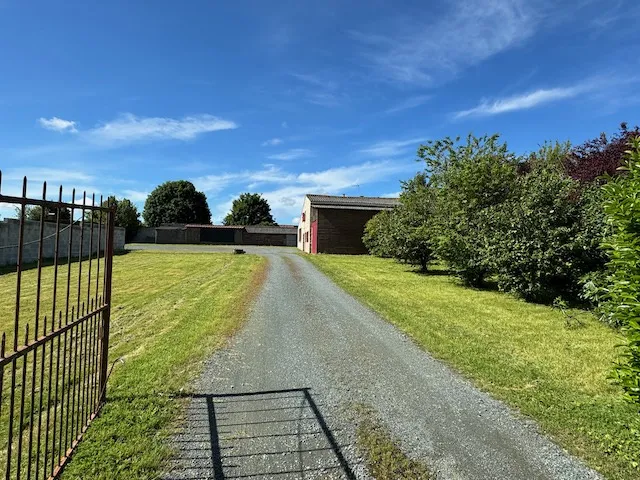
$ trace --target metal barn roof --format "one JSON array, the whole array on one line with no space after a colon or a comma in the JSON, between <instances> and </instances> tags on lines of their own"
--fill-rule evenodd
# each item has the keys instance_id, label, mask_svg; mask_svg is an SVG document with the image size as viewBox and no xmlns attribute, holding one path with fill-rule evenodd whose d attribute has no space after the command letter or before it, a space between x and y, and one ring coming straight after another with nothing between
<instances>
[{"instance_id":1,"label":"metal barn roof","mask_svg":"<svg viewBox=\"0 0 640 480\"><path fill-rule=\"evenodd\" d=\"M396 206L400 203L398 198L353 196L336 196L324 195L308 194L307 197L310 201L312 207L319 208L353 209L356 210L371 210L390 209Z\"/></svg>"}]
</instances>

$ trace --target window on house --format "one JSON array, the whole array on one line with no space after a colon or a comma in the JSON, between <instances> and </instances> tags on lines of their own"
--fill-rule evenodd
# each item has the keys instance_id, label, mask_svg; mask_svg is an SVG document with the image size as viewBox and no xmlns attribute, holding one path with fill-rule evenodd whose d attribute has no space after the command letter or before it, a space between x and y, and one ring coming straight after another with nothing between
<instances>
[{"instance_id":1,"label":"window on house","mask_svg":"<svg viewBox=\"0 0 640 480\"><path fill-rule=\"evenodd\" d=\"M305 220L305 216L306 218L305 212L302 212L302 222L306 221Z\"/></svg>"},{"instance_id":2,"label":"window on house","mask_svg":"<svg viewBox=\"0 0 640 480\"><path fill-rule=\"evenodd\" d=\"M301 241L302 237L302 231L303 230L299 229L298 234L298 241Z\"/></svg>"}]
</instances>

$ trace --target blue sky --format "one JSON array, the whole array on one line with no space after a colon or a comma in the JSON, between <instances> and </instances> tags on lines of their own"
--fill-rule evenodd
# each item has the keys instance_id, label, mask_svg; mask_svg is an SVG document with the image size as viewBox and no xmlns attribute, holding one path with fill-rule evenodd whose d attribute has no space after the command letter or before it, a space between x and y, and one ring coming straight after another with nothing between
<instances>
[{"instance_id":1,"label":"blue sky","mask_svg":"<svg viewBox=\"0 0 640 480\"><path fill-rule=\"evenodd\" d=\"M188 179L207 194L215 224L220 222L234 197L245 191L260 192L268 198L278 223L296 223L305 193L391 196L400 190L400 182L422 168L415 161L415 150L421 141L447 136L499 132L515 152L528 153L550 138L580 143L603 131L614 132L621 121L638 124L640 72L638 58L640 6L636 1L564 0L354 1L258 1L54 2L0 0L0 168L3 172L3 193L16 194L23 174L34 182L28 194L39 195L39 182L130 198L142 208L147 193L164 180Z\"/></svg>"}]
</instances>

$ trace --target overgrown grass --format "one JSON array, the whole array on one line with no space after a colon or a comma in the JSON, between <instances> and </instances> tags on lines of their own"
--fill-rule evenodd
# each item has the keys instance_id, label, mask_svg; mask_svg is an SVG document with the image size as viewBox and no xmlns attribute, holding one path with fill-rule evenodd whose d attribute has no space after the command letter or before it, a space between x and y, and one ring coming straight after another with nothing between
<instances>
[{"instance_id":1,"label":"overgrown grass","mask_svg":"<svg viewBox=\"0 0 640 480\"><path fill-rule=\"evenodd\" d=\"M426 466L406 456L399 447L389 432L377 417L374 411L363 405L356 405L355 414L357 425L357 445L364 457L370 474L377 480L428 480L434 477Z\"/></svg>"},{"instance_id":2,"label":"overgrown grass","mask_svg":"<svg viewBox=\"0 0 640 480\"><path fill-rule=\"evenodd\" d=\"M554 440L610 478L639 478L640 439L637 408L623 401L620 389L607 380L622 336L597 321L587 311L570 311L585 323L582 327L568 328L563 313L548 306L530 304L501 293L464 288L453 278L446 275L424 275L411 271L408 267L389 260L365 256L316 255L305 257L338 283L409 335L418 344L474 381L476 385L535 419Z\"/></svg>"},{"instance_id":3,"label":"overgrown grass","mask_svg":"<svg viewBox=\"0 0 640 480\"><path fill-rule=\"evenodd\" d=\"M108 401L98 418L90 427L63 475L64 479L138 479L155 478L171 452L166 439L170 432L168 428L180 410L181 402L172 396L186 386L201 370L202 361L225 341L240 325L253 294L259 287L264 269L264 259L249 255L190 253L136 252L114 258L113 299L110 363L118 359L108 386ZM11 330L15 285L15 274L0 275L0 330ZM30 318L33 314L36 269L24 273L23 318ZM43 291L51 295L52 267L46 267L43 272ZM45 300L43 307L45 314L50 306L50 300ZM59 274L66 279L66 265ZM77 264L71 264L72 277Z\"/></svg>"}]
</instances>

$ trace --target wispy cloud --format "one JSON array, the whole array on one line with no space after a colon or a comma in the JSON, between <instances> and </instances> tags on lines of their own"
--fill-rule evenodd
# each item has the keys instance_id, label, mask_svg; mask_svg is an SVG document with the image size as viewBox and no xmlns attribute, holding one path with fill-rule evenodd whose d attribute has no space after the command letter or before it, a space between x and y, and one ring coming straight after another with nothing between
<instances>
[{"instance_id":1,"label":"wispy cloud","mask_svg":"<svg viewBox=\"0 0 640 480\"><path fill-rule=\"evenodd\" d=\"M102 123L91 129L78 129L76 122L65 120L55 117L49 119L41 118L37 121L45 128L56 131L75 133L74 141L66 145L46 145L28 149L24 153L43 153L50 150L55 151L73 149L85 149L93 146L112 148L137 143L167 140L190 141L203 134L224 130L237 129L238 125L233 121L227 120L208 114L202 114L187 116L181 118L159 117L142 117L129 113L125 113L113 120Z\"/></svg>"},{"instance_id":2,"label":"wispy cloud","mask_svg":"<svg viewBox=\"0 0 640 480\"><path fill-rule=\"evenodd\" d=\"M469 66L479 63L492 56L515 46L532 36L536 30L540 17L534 9L535 2L524 0L459 0L448 4L450 9L442 15L434 16L435 20L415 19L404 19L400 22L392 22L396 28L392 32L376 33L352 31L350 36L363 47L362 55L367 63L381 79L395 83L427 85L452 75Z\"/></svg>"},{"instance_id":3,"label":"wispy cloud","mask_svg":"<svg viewBox=\"0 0 640 480\"><path fill-rule=\"evenodd\" d=\"M86 182L95 180L94 175L71 169L59 169L44 167L26 167L28 168L12 169L3 172L3 180L21 180L25 176L31 181L54 183L74 182L75 181Z\"/></svg>"},{"instance_id":4,"label":"wispy cloud","mask_svg":"<svg viewBox=\"0 0 640 480\"><path fill-rule=\"evenodd\" d=\"M75 121L65 120L54 116L49 119L42 117L38 119L38 123L45 129L63 133L64 132L73 133L77 133L76 123Z\"/></svg>"},{"instance_id":5,"label":"wispy cloud","mask_svg":"<svg viewBox=\"0 0 640 480\"><path fill-rule=\"evenodd\" d=\"M123 196L128 199L135 203L137 203L144 202L147 198L150 192L134 190L131 190L127 189L129 190L123 190Z\"/></svg>"},{"instance_id":6,"label":"wispy cloud","mask_svg":"<svg viewBox=\"0 0 640 480\"><path fill-rule=\"evenodd\" d=\"M378 142L369 147L359 150L359 152L372 157L384 157L389 158L407 154L409 152L416 149L420 143L426 139L423 138L411 138L413 139L401 140L391 140Z\"/></svg>"},{"instance_id":7,"label":"wispy cloud","mask_svg":"<svg viewBox=\"0 0 640 480\"><path fill-rule=\"evenodd\" d=\"M188 116L178 119L162 117L139 117L131 113L127 113L110 122L103 124L85 133L89 139L99 142L116 143L120 142L129 143L145 141L174 139L179 140L191 140L202 134L212 132L239 128L235 122L207 114Z\"/></svg>"},{"instance_id":8,"label":"wispy cloud","mask_svg":"<svg viewBox=\"0 0 640 480\"><path fill-rule=\"evenodd\" d=\"M385 109L385 113L390 114L396 113L407 110L411 109L416 108L424 104L433 97L430 95L419 95L410 97L386 110Z\"/></svg>"},{"instance_id":9,"label":"wispy cloud","mask_svg":"<svg viewBox=\"0 0 640 480\"><path fill-rule=\"evenodd\" d=\"M302 148L294 148L278 154L273 154L268 156L267 158L274 160L289 161L313 156L313 152L311 150Z\"/></svg>"},{"instance_id":10,"label":"wispy cloud","mask_svg":"<svg viewBox=\"0 0 640 480\"><path fill-rule=\"evenodd\" d=\"M275 146L279 145L283 143L283 140L280 138L272 138L262 143L261 146Z\"/></svg>"},{"instance_id":11,"label":"wispy cloud","mask_svg":"<svg viewBox=\"0 0 640 480\"><path fill-rule=\"evenodd\" d=\"M477 116L491 116L514 111L530 109L541 105L575 97L591 89L584 85L579 85L572 87L563 87L547 89L541 89L494 100L482 100L476 107L458 112L454 115L454 119Z\"/></svg>"},{"instance_id":12,"label":"wispy cloud","mask_svg":"<svg viewBox=\"0 0 640 480\"><path fill-rule=\"evenodd\" d=\"M240 172L230 174L226 173L204 176L192 179L197 188L202 190L210 196L209 201L217 205L214 209L214 221L220 221L230 208L231 201L235 194L226 196L223 200L216 199L214 203L211 197L218 195L224 190L233 190L237 192L260 189L261 193L269 202L277 219L292 219L299 213L304 195L308 193L333 194L347 193L362 186L374 184L383 181L387 181L396 174L399 180L417 168L414 162L385 161L368 161L363 163L315 171L295 173L270 165L261 170Z\"/></svg>"},{"instance_id":13,"label":"wispy cloud","mask_svg":"<svg viewBox=\"0 0 640 480\"><path fill-rule=\"evenodd\" d=\"M291 73L290 76L296 79L302 86L293 89L292 93L299 95L308 103L329 108L339 107L346 102L349 98L347 94L340 90L340 84L334 80L327 74L320 75L316 74L307 74Z\"/></svg>"}]
</instances>

